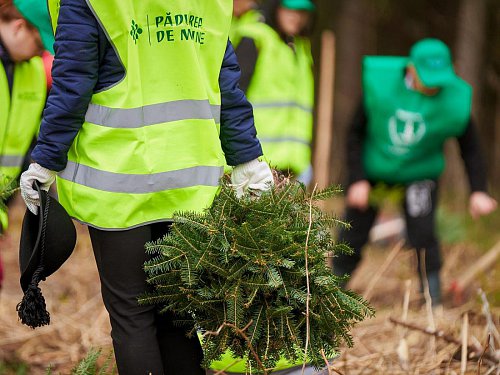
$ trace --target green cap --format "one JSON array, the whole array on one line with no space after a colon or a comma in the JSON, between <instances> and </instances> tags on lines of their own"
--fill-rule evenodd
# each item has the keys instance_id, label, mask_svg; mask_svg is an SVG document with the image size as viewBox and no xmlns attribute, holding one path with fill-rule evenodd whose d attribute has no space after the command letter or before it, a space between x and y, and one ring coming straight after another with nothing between
<instances>
[{"instance_id":1,"label":"green cap","mask_svg":"<svg viewBox=\"0 0 500 375\"><path fill-rule=\"evenodd\" d=\"M45 49L54 54L53 46L54 42L54 37L47 5L47 1L43 0L14 0L13 3L26 20L30 22L38 31Z\"/></svg>"},{"instance_id":2,"label":"green cap","mask_svg":"<svg viewBox=\"0 0 500 375\"><path fill-rule=\"evenodd\" d=\"M315 7L314 3L310 0L281 0L281 5L285 8L286 8L294 10L299 10L314 11Z\"/></svg>"},{"instance_id":3,"label":"green cap","mask_svg":"<svg viewBox=\"0 0 500 375\"><path fill-rule=\"evenodd\" d=\"M417 71L419 78L426 87L442 87L454 81L457 77L454 71L450 51L447 45L438 39L428 38L415 43L411 49L410 54L410 59Z\"/></svg>"}]
</instances>

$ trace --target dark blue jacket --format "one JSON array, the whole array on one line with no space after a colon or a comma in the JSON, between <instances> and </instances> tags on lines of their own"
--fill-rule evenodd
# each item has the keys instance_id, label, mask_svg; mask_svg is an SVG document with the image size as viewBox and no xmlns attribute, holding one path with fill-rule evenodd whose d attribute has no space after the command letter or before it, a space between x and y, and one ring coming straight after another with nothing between
<instances>
[{"instance_id":1,"label":"dark blue jacket","mask_svg":"<svg viewBox=\"0 0 500 375\"><path fill-rule=\"evenodd\" d=\"M47 101L37 145L31 155L33 160L50 170L59 171L65 168L67 161L67 153L84 121L87 108L93 94L119 81L124 76L124 70L104 32L84 0L62 0L60 10L54 48L56 55L52 71L53 85ZM254 159L262 155L261 145L256 137L252 108L238 85L240 70L232 45L228 42L219 78L222 99L220 136L221 144L228 164L234 166Z\"/></svg>"}]
</instances>

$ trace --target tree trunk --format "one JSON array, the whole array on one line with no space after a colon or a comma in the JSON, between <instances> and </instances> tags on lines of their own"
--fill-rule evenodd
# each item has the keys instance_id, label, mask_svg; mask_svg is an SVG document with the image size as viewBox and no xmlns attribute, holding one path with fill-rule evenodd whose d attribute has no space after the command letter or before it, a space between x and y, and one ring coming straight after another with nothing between
<instances>
[{"instance_id":1,"label":"tree trunk","mask_svg":"<svg viewBox=\"0 0 500 375\"><path fill-rule=\"evenodd\" d=\"M369 3L365 0L341 0L339 10L336 16L335 29L337 44L337 72L336 80L334 124L332 160L331 164L332 172L332 180L336 183L343 182L343 178L346 172L345 143L347 129L354 111L361 97L361 63L363 55L375 52L373 39L376 34L374 28L375 21Z\"/></svg>"},{"instance_id":2,"label":"tree trunk","mask_svg":"<svg viewBox=\"0 0 500 375\"><path fill-rule=\"evenodd\" d=\"M482 79L484 69L484 50L486 34L486 0L461 0L459 12L459 18L457 34L456 57L457 73L474 87L473 106L473 111L474 117L478 117L481 110L481 89L484 83Z\"/></svg>"},{"instance_id":3,"label":"tree trunk","mask_svg":"<svg viewBox=\"0 0 500 375\"><path fill-rule=\"evenodd\" d=\"M500 169L497 164L500 160L500 78L497 78L496 83L496 99L495 114L493 122L493 153L492 151L493 156L492 160L493 160L493 169L492 177L490 183L497 188L496 194L500 193L498 190L498 185L496 184L500 182Z\"/></svg>"},{"instance_id":4,"label":"tree trunk","mask_svg":"<svg viewBox=\"0 0 500 375\"><path fill-rule=\"evenodd\" d=\"M459 9L455 61L457 74L471 84L474 90L473 95L472 116L481 131L481 115L482 111L481 104L481 99L483 83L481 73L484 67L484 49L486 33L486 0L461 0ZM446 147L447 161L447 167L442 179L443 190L451 190L455 195L455 202L464 202L468 191L468 187L464 181L467 181L465 175L462 161L460 157L459 150L455 143L452 147L449 143Z\"/></svg>"}]
</instances>

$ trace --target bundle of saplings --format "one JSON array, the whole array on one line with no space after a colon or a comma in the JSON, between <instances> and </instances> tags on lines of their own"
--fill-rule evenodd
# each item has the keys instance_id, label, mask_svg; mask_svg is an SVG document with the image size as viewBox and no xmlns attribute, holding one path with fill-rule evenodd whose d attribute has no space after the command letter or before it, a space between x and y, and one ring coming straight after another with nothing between
<instances>
[{"instance_id":1,"label":"bundle of saplings","mask_svg":"<svg viewBox=\"0 0 500 375\"><path fill-rule=\"evenodd\" d=\"M251 368L271 368L281 356L293 361L302 360L309 331L307 357L309 362L318 367L325 366L321 351L330 359L341 343L353 344L349 331L354 324L373 314L372 309L355 293L339 289L338 280L325 263L325 254L349 251L343 245L335 243L332 233L334 225L343 225L340 221L320 210L315 204L340 192L336 186L309 194L302 184L281 176L272 190L256 197L249 193L241 199L237 199L229 180L224 177L220 192L210 209L202 214L184 212L177 214L170 234L157 242L147 244L147 251L155 255L145 266L149 282L155 286L155 292L141 299L141 303L154 303L177 314L179 321L195 319L195 330L205 333L203 343L206 367L228 349L237 357L249 358Z\"/></svg>"}]
</instances>

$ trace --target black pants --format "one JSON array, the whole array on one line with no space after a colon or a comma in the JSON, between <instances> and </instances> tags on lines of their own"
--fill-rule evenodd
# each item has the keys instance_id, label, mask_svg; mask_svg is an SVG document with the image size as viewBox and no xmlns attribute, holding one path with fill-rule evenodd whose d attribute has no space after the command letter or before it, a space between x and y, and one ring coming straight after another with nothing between
<instances>
[{"instance_id":1,"label":"black pants","mask_svg":"<svg viewBox=\"0 0 500 375\"><path fill-rule=\"evenodd\" d=\"M112 328L111 333L119 375L174 375L187 374L191 375L206 374L200 365L203 355L200 343L196 335L192 338L186 338L187 327L177 327L172 324L173 316L169 314L159 314L155 306L138 304L137 298L152 288L146 282L143 264L148 258L144 246L146 242L158 239L168 232L169 227L167 223L159 223L124 231L104 231L89 227L92 244L101 282L101 290L104 304L109 314Z\"/></svg>"},{"instance_id":2,"label":"black pants","mask_svg":"<svg viewBox=\"0 0 500 375\"><path fill-rule=\"evenodd\" d=\"M435 231L435 217L437 198L437 183L433 181L421 181L407 186L405 191L404 208L408 240L410 246L416 249L418 253L418 266L420 271L420 250L425 251L425 266L428 277L434 278L439 272L441 265L440 246ZM352 274L361 259L362 248L367 243L370 230L376 218L378 211L375 207L370 207L365 211L347 207L345 216L345 220L353 225L350 230L342 229L339 235L339 241L344 242L351 246L354 252L352 255L340 255L334 259L334 271L336 275ZM439 291L433 290L433 285L429 285L434 298L439 298ZM434 280L429 279L430 284L435 284Z\"/></svg>"}]
</instances>

